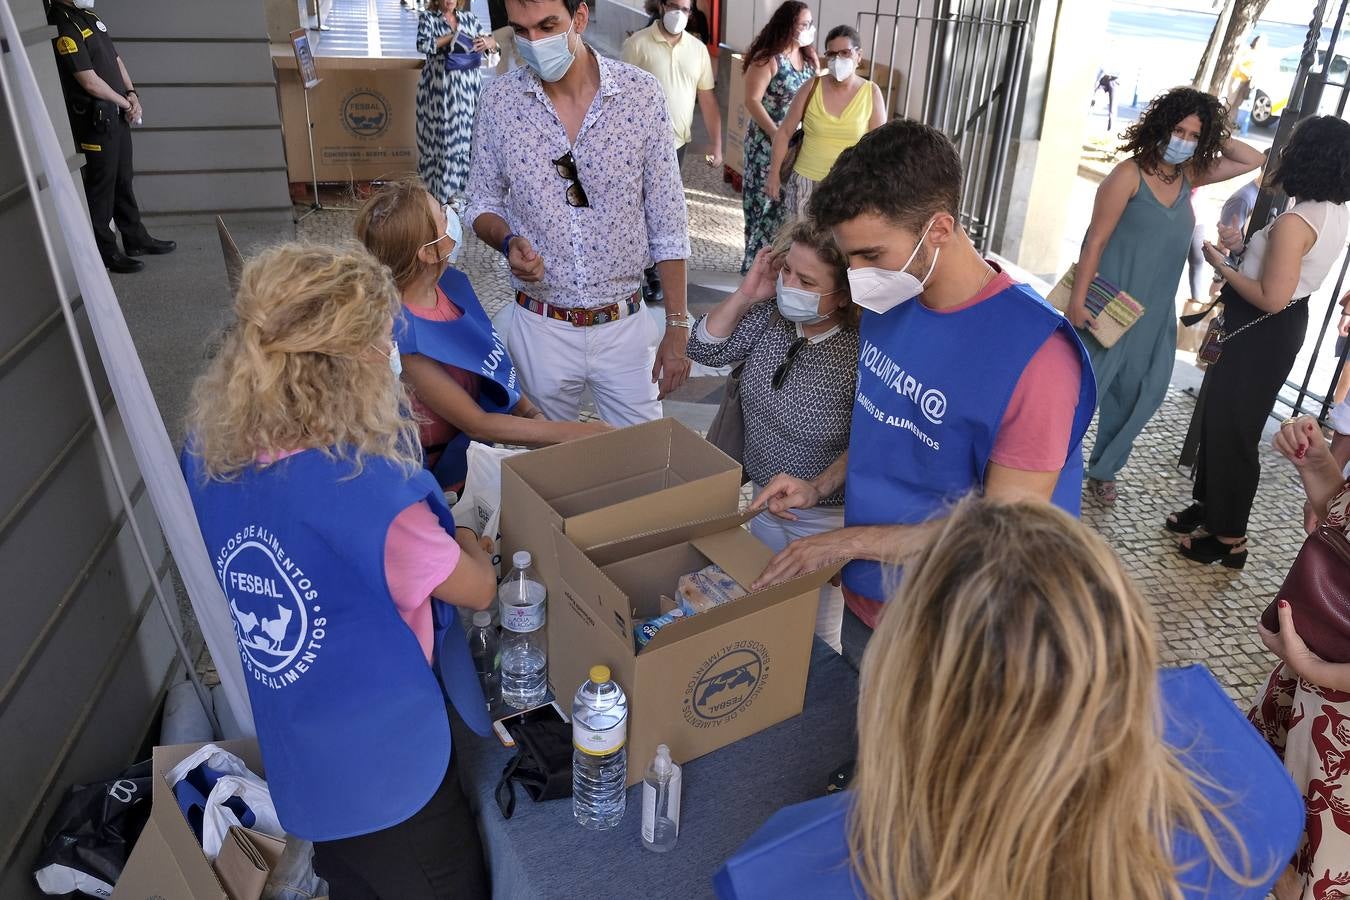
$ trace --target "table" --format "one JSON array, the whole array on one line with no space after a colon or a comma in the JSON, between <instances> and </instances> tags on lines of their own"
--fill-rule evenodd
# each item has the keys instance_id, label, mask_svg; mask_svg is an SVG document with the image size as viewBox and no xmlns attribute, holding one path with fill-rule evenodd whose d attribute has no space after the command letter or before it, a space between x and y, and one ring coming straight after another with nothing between
<instances>
[{"instance_id":1,"label":"table","mask_svg":"<svg viewBox=\"0 0 1350 900\"><path fill-rule=\"evenodd\" d=\"M511 753L492 737L477 738L455 720L454 744L467 794L478 813L497 900L586 897L590 900L713 897L711 877L727 858L777 809L822 795L831 772L856 753L857 674L849 664L819 639L814 640L802 714L684 765L680 835L675 849L663 855L646 850L641 843L641 783L628 790L626 815L617 828L599 833L582 828L573 818L570 798L535 804L519 787L513 819L503 820L492 794ZM629 759L627 765L645 768L651 761Z\"/></svg>"}]
</instances>

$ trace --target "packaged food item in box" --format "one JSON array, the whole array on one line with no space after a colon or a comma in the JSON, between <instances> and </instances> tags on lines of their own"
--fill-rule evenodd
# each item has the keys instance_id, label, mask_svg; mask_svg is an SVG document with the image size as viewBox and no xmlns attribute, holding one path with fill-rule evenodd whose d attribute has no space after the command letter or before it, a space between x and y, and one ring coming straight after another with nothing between
<instances>
[{"instance_id":1,"label":"packaged food item in box","mask_svg":"<svg viewBox=\"0 0 1350 900\"><path fill-rule=\"evenodd\" d=\"M686 615L682 609L676 608L668 612L640 623L634 630L634 638L637 650L640 651L656 634L661 628Z\"/></svg>"},{"instance_id":2,"label":"packaged food item in box","mask_svg":"<svg viewBox=\"0 0 1350 900\"><path fill-rule=\"evenodd\" d=\"M677 589L678 600L687 615L694 615L711 609L745 595L746 591L720 567L714 564L694 573L679 577Z\"/></svg>"}]
</instances>

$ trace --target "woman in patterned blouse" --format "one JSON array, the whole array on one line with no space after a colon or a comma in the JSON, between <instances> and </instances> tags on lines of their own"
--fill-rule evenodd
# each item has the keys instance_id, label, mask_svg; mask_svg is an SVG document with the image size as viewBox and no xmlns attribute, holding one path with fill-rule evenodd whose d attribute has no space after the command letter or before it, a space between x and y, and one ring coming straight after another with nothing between
<instances>
[{"instance_id":1,"label":"woman in patterned blouse","mask_svg":"<svg viewBox=\"0 0 1350 900\"><path fill-rule=\"evenodd\" d=\"M1269 678L1263 694L1248 716L1284 761L1305 799L1307 816L1304 839L1288 870L1275 886L1276 900L1319 900L1350 895L1350 664L1326 662L1314 654L1295 630L1291 608L1281 600L1279 633L1272 633L1257 625L1263 643L1281 659ZM1283 423L1273 445L1297 467L1310 503L1325 524L1345 532L1350 531L1350 487L1324 439L1317 419L1307 416ZM1341 574L1350 581L1350 570Z\"/></svg>"},{"instance_id":2,"label":"woman in patterned blouse","mask_svg":"<svg viewBox=\"0 0 1350 900\"><path fill-rule=\"evenodd\" d=\"M764 191L771 159L773 140L797 93L820 69L815 46L816 29L808 5L800 0L787 0L776 11L752 43L742 65L745 83L745 110L750 119L744 139L743 204L745 219L745 251L741 271L747 272L760 249L770 243L785 221L786 208L781 201L769 197Z\"/></svg>"},{"instance_id":3,"label":"woman in patterned blouse","mask_svg":"<svg viewBox=\"0 0 1350 900\"><path fill-rule=\"evenodd\" d=\"M418 148L418 174L432 195L442 203L451 202L464 191L469 171L471 136L481 84L481 55L498 51L497 43L478 17L467 9L468 3L461 0L431 0L426 11L419 14L416 47L425 57L416 97L416 133Z\"/></svg>"},{"instance_id":4,"label":"woman in patterned blouse","mask_svg":"<svg viewBox=\"0 0 1350 900\"><path fill-rule=\"evenodd\" d=\"M744 419L744 468L757 490L781 471L804 479L814 478L848 448L859 352L858 308L850 302L846 260L828 231L803 218L785 230L777 249L760 250L750 271L738 289L696 323L687 349L690 360L715 367L744 363L739 389ZM789 522L766 512L751 521L750 531L777 553L794 539L843 527L843 496L841 491ZM815 633L839 652L843 597L838 586L822 587Z\"/></svg>"}]
</instances>

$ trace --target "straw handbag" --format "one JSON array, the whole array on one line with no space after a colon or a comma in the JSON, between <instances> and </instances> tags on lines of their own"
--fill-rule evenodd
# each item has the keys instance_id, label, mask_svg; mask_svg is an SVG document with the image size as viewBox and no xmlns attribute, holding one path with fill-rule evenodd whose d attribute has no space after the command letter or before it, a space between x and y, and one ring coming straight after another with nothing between
<instances>
[{"instance_id":1,"label":"straw handbag","mask_svg":"<svg viewBox=\"0 0 1350 900\"><path fill-rule=\"evenodd\" d=\"M1144 313L1143 308L1134 298L1116 286L1097 275L1089 286L1086 302L1087 310L1093 315L1095 326L1089 332L1104 347L1112 347ZM1070 267L1051 292L1047 300L1056 309L1064 313L1068 310L1077 269L1076 264Z\"/></svg>"}]
</instances>

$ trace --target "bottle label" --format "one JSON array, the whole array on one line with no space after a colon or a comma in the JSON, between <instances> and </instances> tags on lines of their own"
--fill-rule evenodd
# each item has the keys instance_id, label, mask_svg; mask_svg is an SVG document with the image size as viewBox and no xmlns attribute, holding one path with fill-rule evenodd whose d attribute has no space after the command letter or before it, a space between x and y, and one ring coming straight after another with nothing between
<instances>
[{"instance_id":1,"label":"bottle label","mask_svg":"<svg viewBox=\"0 0 1350 900\"><path fill-rule=\"evenodd\" d=\"M546 614L546 604L542 600L527 606L515 606L504 604L501 611L503 629L517 633L529 633L538 630L544 626Z\"/></svg>"},{"instance_id":2,"label":"bottle label","mask_svg":"<svg viewBox=\"0 0 1350 900\"><path fill-rule=\"evenodd\" d=\"M594 756L602 756L618 751L626 744L627 719L610 729L603 731L591 731L574 716L573 721L573 735L574 747L584 753Z\"/></svg>"},{"instance_id":3,"label":"bottle label","mask_svg":"<svg viewBox=\"0 0 1350 900\"><path fill-rule=\"evenodd\" d=\"M654 842L656 825L658 790L654 783L644 780L643 786L641 831L644 840L649 843ZM669 783L665 817L671 819L678 837L680 814L680 804L682 772L680 766L674 766Z\"/></svg>"}]
</instances>

